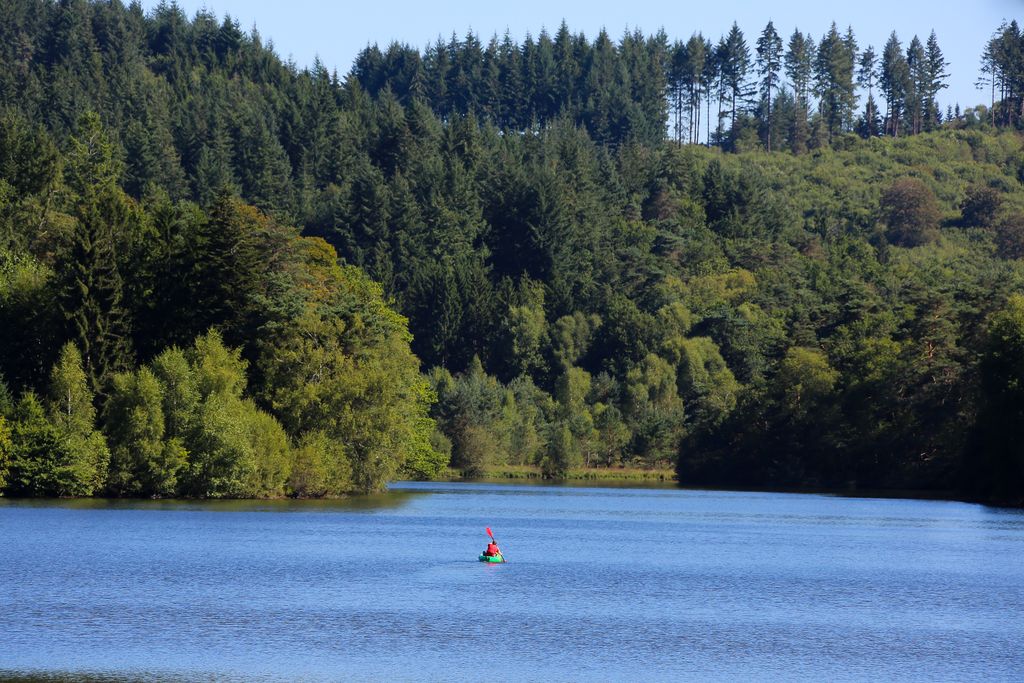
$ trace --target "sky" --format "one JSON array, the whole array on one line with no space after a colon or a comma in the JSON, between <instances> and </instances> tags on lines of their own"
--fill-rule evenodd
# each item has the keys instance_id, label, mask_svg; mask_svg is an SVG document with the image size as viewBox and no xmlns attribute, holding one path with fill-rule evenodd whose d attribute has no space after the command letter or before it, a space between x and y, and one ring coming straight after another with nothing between
<instances>
[{"instance_id":1,"label":"sky","mask_svg":"<svg viewBox=\"0 0 1024 683\"><path fill-rule=\"evenodd\" d=\"M785 42L796 27L820 39L834 20L843 32L850 25L861 49L872 44L878 54L894 29L905 47L916 33L924 43L933 28L948 64L948 88L939 94L941 107L958 103L963 107L989 102L987 93L975 88L983 46L1004 19L1024 22L1024 0L858 0L835 4L819 0L792 2L737 0L726 2L719 0L656 2L648 0L572 0L566 3L538 0L460 0L435 2L286 0L177 0L177 4L191 17L203 7L221 18L230 13L247 32L255 25L264 40L272 40L277 54L301 67L310 66L316 57L341 76L348 72L357 53L373 42L383 47L394 41L422 49L440 37L447 41L453 32L461 37L471 30L485 40L507 32L519 42L529 33L535 36L544 28L553 34L564 18L573 34L581 31L591 40L603 27L616 40L626 30L640 29L647 35L663 27L671 40L684 40L698 30L715 42L736 20L752 51L758 35L770 19ZM160 0L143 0L143 7L150 11Z\"/></svg>"}]
</instances>

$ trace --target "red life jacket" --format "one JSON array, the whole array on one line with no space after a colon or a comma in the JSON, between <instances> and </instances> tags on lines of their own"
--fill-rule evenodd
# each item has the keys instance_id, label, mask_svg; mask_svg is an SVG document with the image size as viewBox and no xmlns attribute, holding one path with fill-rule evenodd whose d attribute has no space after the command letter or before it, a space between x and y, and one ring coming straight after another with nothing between
<instances>
[{"instance_id":1,"label":"red life jacket","mask_svg":"<svg viewBox=\"0 0 1024 683\"><path fill-rule=\"evenodd\" d=\"M500 551L497 545L493 542L488 544L487 548L484 554L488 556L496 556L500 555Z\"/></svg>"}]
</instances>

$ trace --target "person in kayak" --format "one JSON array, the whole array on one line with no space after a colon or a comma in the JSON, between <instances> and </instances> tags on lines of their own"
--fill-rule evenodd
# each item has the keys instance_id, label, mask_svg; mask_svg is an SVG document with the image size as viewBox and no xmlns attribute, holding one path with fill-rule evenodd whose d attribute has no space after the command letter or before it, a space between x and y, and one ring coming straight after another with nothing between
<instances>
[{"instance_id":1,"label":"person in kayak","mask_svg":"<svg viewBox=\"0 0 1024 683\"><path fill-rule=\"evenodd\" d=\"M489 543L486 549L483 554L490 557L496 557L501 555L500 550L496 544L493 539Z\"/></svg>"}]
</instances>

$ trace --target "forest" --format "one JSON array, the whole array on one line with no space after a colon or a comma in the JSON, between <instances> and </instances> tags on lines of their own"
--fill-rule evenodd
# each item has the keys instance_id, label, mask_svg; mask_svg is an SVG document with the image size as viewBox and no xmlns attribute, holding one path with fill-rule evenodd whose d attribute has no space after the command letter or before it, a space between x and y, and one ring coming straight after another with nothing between
<instances>
[{"instance_id":1,"label":"forest","mask_svg":"<svg viewBox=\"0 0 1024 683\"><path fill-rule=\"evenodd\" d=\"M189 19L174 3L150 11L113 0L9 0L0 9L0 491L9 496L318 497L379 490L396 477L433 478L450 466L471 477L495 466L532 466L555 479L578 467L674 468L682 485L919 490L1013 504L1024 503L1024 40L1016 21L997 27L978 51L984 106L940 106L947 66L935 34L903 42L894 32L879 54L836 25L783 38L770 22L750 46L737 26L715 43L696 32L687 41L637 31L589 39L562 24L554 35L450 38L420 50L406 45L368 46L345 76L282 61L258 33L204 11Z\"/></svg>"}]
</instances>

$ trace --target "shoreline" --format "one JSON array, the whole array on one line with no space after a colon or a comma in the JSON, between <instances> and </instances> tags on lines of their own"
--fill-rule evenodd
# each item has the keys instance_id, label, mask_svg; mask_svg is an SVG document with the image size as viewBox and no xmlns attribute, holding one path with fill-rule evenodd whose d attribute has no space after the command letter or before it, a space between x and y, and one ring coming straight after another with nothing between
<instances>
[{"instance_id":1,"label":"shoreline","mask_svg":"<svg viewBox=\"0 0 1024 683\"><path fill-rule=\"evenodd\" d=\"M317 498L274 497L270 498L135 498L85 497L22 497L0 496L0 505L48 505L56 503L83 508L133 507L179 509L192 505L219 507L225 509L267 506L272 507L370 507L410 494L414 491L401 485L428 486L433 483L520 485L525 486L583 488L642 488L665 490L749 493L779 493L830 496L847 498L927 500L981 505L986 507L1013 510L1024 510L1024 502L998 501L978 499L949 490L842 488L754 485L748 486L721 484L682 484L676 480L674 471L661 469L647 470L636 468L580 468L571 470L565 479L544 478L539 467L529 466L488 467L482 474L466 477L459 470L449 469L433 480L397 479L389 482L386 489L380 492Z\"/></svg>"},{"instance_id":2,"label":"shoreline","mask_svg":"<svg viewBox=\"0 0 1024 683\"><path fill-rule=\"evenodd\" d=\"M995 508L1024 509L1024 502L1016 504L1004 501L990 501L971 497L952 490L817 487L713 484L689 485L678 481L675 471L669 469L613 468L572 468L565 478L545 478L538 466L493 466L474 476L464 476L459 470L450 468L434 481L452 483L519 484L545 486L592 487L625 487L669 489L688 491L711 491L753 493L784 493L832 496L850 498L928 500L977 504Z\"/></svg>"}]
</instances>

